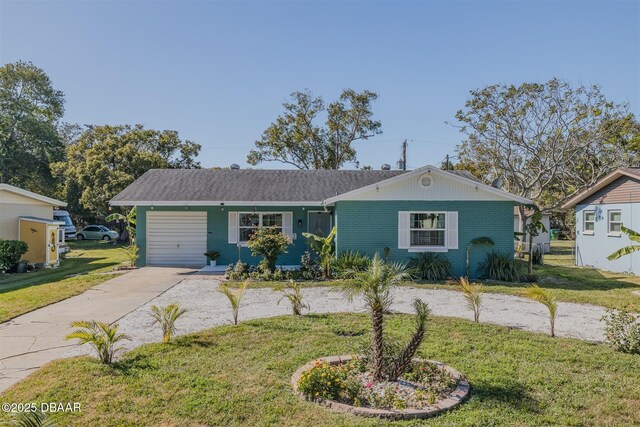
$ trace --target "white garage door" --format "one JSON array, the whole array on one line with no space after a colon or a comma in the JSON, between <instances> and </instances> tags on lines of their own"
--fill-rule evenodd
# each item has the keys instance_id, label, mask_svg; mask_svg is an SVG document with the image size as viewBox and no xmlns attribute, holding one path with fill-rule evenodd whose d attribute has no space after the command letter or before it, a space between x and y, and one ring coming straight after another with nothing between
<instances>
[{"instance_id":1,"label":"white garage door","mask_svg":"<svg viewBox=\"0 0 640 427\"><path fill-rule=\"evenodd\" d=\"M206 265L206 258L204 254L207 249L207 212L161 212L147 211L147 265L168 265L201 266Z\"/></svg>"}]
</instances>

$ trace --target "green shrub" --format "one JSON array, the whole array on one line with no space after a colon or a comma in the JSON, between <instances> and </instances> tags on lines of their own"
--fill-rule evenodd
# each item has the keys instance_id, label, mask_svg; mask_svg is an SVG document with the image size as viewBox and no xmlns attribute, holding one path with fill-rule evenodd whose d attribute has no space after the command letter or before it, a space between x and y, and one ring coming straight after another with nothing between
<instances>
[{"instance_id":1,"label":"green shrub","mask_svg":"<svg viewBox=\"0 0 640 427\"><path fill-rule=\"evenodd\" d=\"M355 272L361 272L367 270L371 263L371 259L368 257L356 251L347 251L339 254L333 264L333 268L337 275L342 278L352 278Z\"/></svg>"},{"instance_id":2,"label":"green shrub","mask_svg":"<svg viewBox=\"0 0 640 427\"><path fill-rule=\"evenodd\" d=\"M519 282L523 276L521 269L516 260L510 255L492 251L494 252L488 253L484 261L478 266L482 277L493 280L508 282Z\"/></svg>"},{"instance_id":3,"label":"green shrub","mask_svg":"<svg viewBox=\"0 0 640 427\"><path fill-rule=\"evenodd\" d=\"M610 310L606 312L602 319L605 323L605 335L607 344L611 346L615 350L627 353L640 354L640 316L629 312L625 310Z\"/></svg>"},{"instance_id":4,"label":"green shrub","mask_svg":"<svg viewBox=\"0 0 640 427\"><path fill-rule=\"evenodd\" d=\"M414 277L422 280L435 281L444 280L451 276L451 263L446 257L441 254L437 253L423 252L425 253L419 253L416 257L412 257L408 263L408 267Z\"/></svg>"},{"instance_id":5,"label":"green shrub","mask_svg":"<svg viewBox=\"0 0 640 427\"><path fill-rule=\"evenodd\" d=\"M260 263L260 269L264 272L269 271L274 272L277 260L279 255L287 252L287 247L292 243L289 237L273 228L267 228L265 227L256 229L251 236L247 244L253 256L261 256L264 258Z\"/></svg>"},{"instance_id":6,"label":"green shrub","mask_svg":"<svg viewBox=\"0 0 640 427\"><path fill-rule=\"evenodd\" d=\"M89 344L96 351L101 362L107 364L112 363L114 355L120 348L115 345L122 340L130 340L126 334L118 332L119 328L119 324L110 325L104 322L90 321L73 321L71 326L79 329L77 329L65 337L66 340L74 339L78 339L81 344Z\"/></svg>"},{"instance_id":7,"label":"green shrub","mask_svg":"<svg viewBox=\"0 0 640 427\"><path fill-rule=\"evenodd\" d=\"M18 240L0 240L0 271L4 272L13 268L20 261L22 256L28 251L28 245L24 241Z\"/></svg>"},{"instance_id":8,"label":"green shrub","mask_svg":"<svg viewBox=\"0 0 640 427\"><path fill-rule=\"evenodd\" d=\"M314 261L309 251L306 251L301 257L299 273L302 278L308 280L320 278L322 274L319 264Z\"/></svg>"}]
</instances>

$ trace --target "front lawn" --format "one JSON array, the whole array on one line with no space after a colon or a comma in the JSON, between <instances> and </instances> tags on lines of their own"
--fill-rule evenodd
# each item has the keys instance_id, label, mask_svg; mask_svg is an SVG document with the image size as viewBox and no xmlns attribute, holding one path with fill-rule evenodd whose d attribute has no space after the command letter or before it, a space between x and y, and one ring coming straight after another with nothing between
<instances>
[{"instance_id":1,"label":"front lawn","mask_svg":"<svg viewBox=\"0 0 640 427\"><path fill-rule=\"evenodd\" d=\"M102 274L125 261L125 255L120 246L105 242L90 242L68 242L71 250L58 268L45 269L40 271L21 274L14 274L0 275L0 322L6 321L19 315L81 293L115 276L111 274Z\"/></svg>"},{"instance_id":2,"label":"front lawn","mask_svg":"<svg viewBox=\"0 0 640 427\"><path fill-rule=\"evenodd\" d=\"M542 335L450 318L432 318L426 340L419 352L420 356L445 362L467 375L472 387L471 399L457 409L429 421L392 423L335 413L294 396L289 383L291 375L300 366L316 357L357 352L370 327L368 316L352 314L287 316L241 323L238 327L226 326L179 338L173 343L146 345L130 353L112 367L101 365L93 358L83 357L52 362L2 395L2 402L80 402L83 410L78 414L65 414L62 425L81 426L194 426L198 425L273 426L351 426L414 425L443 426L487 425L506 426L574 425L589 426L638 425L640 421L640 357L615 352L602 345L571 339L551 338ZM412 331L412 318L406 315L390 315L386 326L392 335L406 339Z\"/></svg>"},{"instance_id":3,"label":"front lawn","mask_svg":"<svg viewBox=\"0 0 640 427\"><path fill-rule=\"evenodd\" d=\"M624 308L636 310L640 307L640 295L634 295L633 291L640 291L640 276L635 276L590 268L579 268L574 265L572 251L573 241L561 241L553 240L552 245L552 253L545 255L545 265L539 266L534 266L534 272L537 276L539 286L553 290L560 301L592 304L612 308ZM482 281L485 285L485 291L522 296L529 283L502 283ZM408 281L403 285L439 289L460 290L458 285L442 282L420 282ZM288 286L288 282L284 281L271 282L265 281L257 281L252 283L252 287L272 287L278 289ZM336 286L340 284L340 280L328 281L303 281L303 286ZM526 271L526 262L522 261L522 271ZM233 287L238 282L230 282Z\"/></svg>"}]
</instances>

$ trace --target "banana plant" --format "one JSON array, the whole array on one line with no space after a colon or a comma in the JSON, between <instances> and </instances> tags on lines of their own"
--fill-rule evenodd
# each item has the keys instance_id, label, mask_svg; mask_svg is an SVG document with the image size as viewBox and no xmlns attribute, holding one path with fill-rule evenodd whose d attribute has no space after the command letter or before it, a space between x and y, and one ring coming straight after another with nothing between
<instances>
[{"instance_id":1,"label":"banana plant","mask_svg":"<svg viewBox=\"0 0 640 427\"><path fill-rule=\"evenodd\" d=\"M316 235L311 233L303 233L303 236L306 237L312 249L318 254L323 273L323 275L326 279L331 278L332 273L331 268L331 263L334 251L333 240L337 231L335 225L327 237L325 237Z\"/></svg>"},{"instance_id":2,"label":"banana plant","mask_svg":"<svg viewBox=\"0 0 640 427\"><path fill-rule=\"evenodd\" d=\"M105 219L108 222L121 220L125 222L125 228L128 232L130 245L133 245L135 243L136 223L136 207L134 207L125 215L118 213L113 213L107 216Z\"/></svg>"},{"instance_id":3,"label":"banana plant","mask_svg":"<svg viewBox=\"0 0 640 427\"><path fill-rule=\"evenodd\" d=\"M618 259L623 256L628 255L632 253L640 250L640 245L631 245L624 247L613 253L606 258L609 260L613 260ZM626 234L631 241L640 243L640 233L634 231L625 227L626 226L621 226L621 231Z\"/></svg>"}]
</instances>

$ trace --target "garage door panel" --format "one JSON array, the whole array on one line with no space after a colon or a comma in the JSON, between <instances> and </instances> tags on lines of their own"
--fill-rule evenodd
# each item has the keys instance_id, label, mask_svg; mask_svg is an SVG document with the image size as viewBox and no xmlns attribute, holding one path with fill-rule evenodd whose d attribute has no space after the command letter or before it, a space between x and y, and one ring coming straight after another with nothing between
<instances>
[{"instance_id":1,"label":"garage door panel","mask_svg":"<svg viewBox=\"0 0 640 427\"><path fill-rule=\"evenodd\" d=\"M207 264L205 255L207 244L207 212L154 212L148 211L147 216L147 265L179 265L198 266Z\"/></svg>"}]
</instances>

